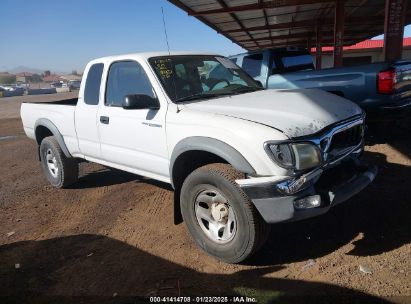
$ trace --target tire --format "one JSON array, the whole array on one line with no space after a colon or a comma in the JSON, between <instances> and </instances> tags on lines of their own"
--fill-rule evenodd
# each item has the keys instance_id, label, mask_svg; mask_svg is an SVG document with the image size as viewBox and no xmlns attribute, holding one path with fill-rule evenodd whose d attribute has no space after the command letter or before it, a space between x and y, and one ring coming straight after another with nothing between
<instances>
[{"instance_id":1,"label":"tire","mask_svg":"<svg viewBox=\"0 0 411 304\"><path fill-rule=\"evenodd\" d=\"M270 231L270 227L262 218L248 197L235 182L235 180L244 178L244 174L234 169L231 165L220 163L203 166L192 172L185 180L181 189L180 203L182 216L193 239L206 253L228 263L239 263L253 255L266 241Z\"/></svg>"},{"instance_id":2,"label":"tire","mask_svg":"<svg viewBox=\"0 0 411 304\"><path fill-rule=\"evenodd\" d=\"M43 139L40 145L40 152L41 166L45 175L47 179L54 187L59 188L64 188L78 181L78 163L76 159L72 158L67 158L62 151L60 146L54 136L50 136Z\"/></svg>"}]
</instances>

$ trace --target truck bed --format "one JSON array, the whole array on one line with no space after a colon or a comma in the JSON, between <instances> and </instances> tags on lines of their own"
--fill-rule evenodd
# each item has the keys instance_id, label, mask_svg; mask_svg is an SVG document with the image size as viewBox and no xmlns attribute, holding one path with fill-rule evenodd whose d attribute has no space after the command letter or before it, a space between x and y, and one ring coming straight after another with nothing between
<instances>
[{"instance_id":1,"label":"truck bed","mask_svg":"<svg viewBox=\"0 0 411 304\"><path fill-rule=\"evenodd\" d=\"M21 116L24 129L25 132L28 137L35 139L35 128L37 123L47 121L48 124L53 124L63 137L69 151L75 151L78 146L75 125L75 117L76 105L78 100L76 97L71 99L67 99L48 102L26 102L21 104Z\"/></svg>"},{"instance_id":2,"label":"truck bed","mask_svg":"<svg viewBox=\"0 0 411 304\"><path fill-rule=\"evenodd\" d=\"M393 63L380 62L365 65L317 70L302 71L283 74L277 74L269 76L267 86L269 88L281 89L298 88L318 88L341 96L355 102L366 111L369 118L381 118L380 109L385 106L392 107L401 107L410 103L411 97L411 83L409 80L411 73L411 62L404 61ZM388 70L392 70L396 72L396 83L393 92L389 94L379 94L377 87L378 73ZM388 117L385 113L382 117Z\"/></svg>"}]
</instances>

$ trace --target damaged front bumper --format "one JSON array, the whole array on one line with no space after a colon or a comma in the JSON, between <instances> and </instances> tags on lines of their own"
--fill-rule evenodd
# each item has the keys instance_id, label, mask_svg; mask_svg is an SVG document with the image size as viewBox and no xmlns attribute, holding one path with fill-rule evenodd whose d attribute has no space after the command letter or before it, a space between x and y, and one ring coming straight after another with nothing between
<instances>
[{"instance_id":1,"label":"damaged front bumper","mask_svg":"<svg viewBox=\"0 0 411 304\"><path fill-rule=\"evenodd\" d=\"M332 207L347 200L362 190L373 181L377 173L377 168L363 163L356 158L348 158L337 165L326 170L318 169L304 175L297 177L285 179L268 178L266 177L245 179L236 181L239 185L252 201L264 220L268 223L274 223L300 220L317 216L325 213Z\"/></svg>"}]
</instances>

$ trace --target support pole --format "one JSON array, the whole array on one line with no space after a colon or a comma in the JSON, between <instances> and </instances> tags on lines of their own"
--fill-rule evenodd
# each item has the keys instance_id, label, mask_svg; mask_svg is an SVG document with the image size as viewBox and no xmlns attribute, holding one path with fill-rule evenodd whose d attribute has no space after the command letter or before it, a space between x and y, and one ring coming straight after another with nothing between
<instances>
[{"instance_id":1,"label":"support pole","mask_svg":"<svg viewBox=\"0 0 411 304\"><path fill-rule=\"evenodd\" d=\"M334 35L334 67L341 67L343 63L343 55L344 33L344 1L342 0L337 0L335 3L335 12Z\"/></svg>"},{"instance_id":2,"label":"support pole","mask_svg":"<svg viewBox=\"0 0 411 304\"><path fill-rule=\"evenodd\" d=\"M311 52L312 40L311 36L310 35L307 39L307 47L306 45L308 52Z\"/></svg>"},{"instance_id":3,"label":"support pole","mask_svg":"<svg viewBox=\"0 0 411 304\"><path fill-rule=\"evenodd\" d=\"M322 65L322 28L320 23L318 23L316 29L316 68L317 70L321 69Z\"/></svg>"},{"instance_id":4,"label":"support pole","mask_svg":"<svg viewBox=\"0 0 411 304\"><path fill-rule=\"evenodd\" d=\"M398 60L402 58L403 40L404 29L406 14L406 8L407 0L386 0L385 18L384 33L384 57L385 61L390 62Z\"/></svg>"}]
</instances>

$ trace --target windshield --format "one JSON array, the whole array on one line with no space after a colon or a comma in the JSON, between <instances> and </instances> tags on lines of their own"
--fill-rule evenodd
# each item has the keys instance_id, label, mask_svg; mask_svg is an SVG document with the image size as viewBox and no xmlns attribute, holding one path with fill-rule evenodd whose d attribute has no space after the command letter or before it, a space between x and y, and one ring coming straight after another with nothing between
<instances>
[{"instance_id":1,"label":"windshield","mask_svg":"<svg viewBox=\"0 0 411 304\"><path fill-rule=\"evenodd\" d=\"M184 101L216 97L235 94L239 94L262 89L256 81L255 81L239 67L227 58L218 56L192 55L183 55L179 56L174 56L154 57L148 60L161 81L168 95L172 101L177 103Z\"/></svg>"}]
</instances>

